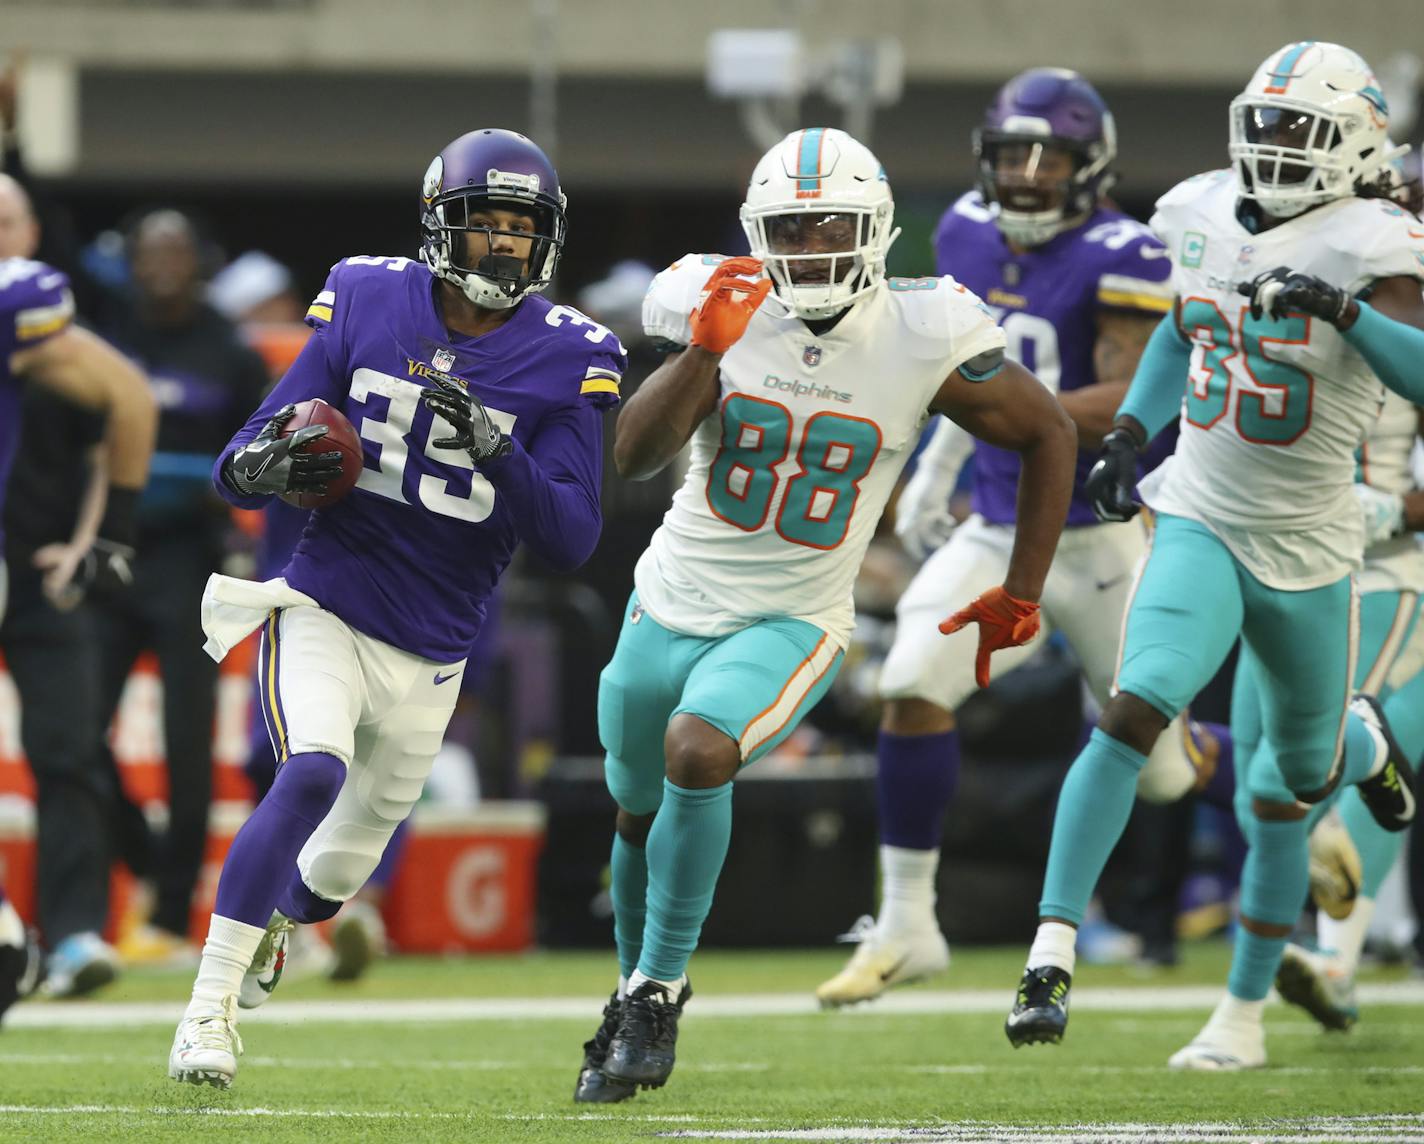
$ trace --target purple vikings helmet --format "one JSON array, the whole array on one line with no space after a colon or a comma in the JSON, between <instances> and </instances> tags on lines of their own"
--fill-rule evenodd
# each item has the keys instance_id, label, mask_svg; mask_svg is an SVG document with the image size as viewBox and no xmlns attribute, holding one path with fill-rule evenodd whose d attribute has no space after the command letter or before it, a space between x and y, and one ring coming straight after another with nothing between
<instances>
[{"instance_id":1,"label":"purple vikings helmet","mask_svg":"<svg viewBox=\"0 0 1424 1144\"><path fill-rule=\"evenodd\" d=\"M424 176L421 204L421 258L436 276L457 285L474 304L491 309L508 309L527 295L543 291L551 281L561 255L566 233L565 201L553 165L539 147L522 134L502 129L480 129L464 134L446 146L431 163ZM482 210L517 210L532 215L537 220L528 264L507 255L485 254L475 266L464 265L466 246L462 234L471 231L531 238L528 233L499 231L470 223L472 216Z\"/></svg>"},{"instance_id":2,"label":"purple vikings helmet","mask_svg":"<svg viewBox=\"0 0 1424 1144\"><path fill-rule=\"evenodd\" d=\"M1114 119L1096 90L1078 73L1062 68L1033 68L1013 78L999 91L972 139L979 167L978 184L984 200L994 212L997 225L1008 240L1027 247L1038 246L1084 220L1116 179L1109 168L1117 153ZM1048 147L1067 153L1073 163L1072 175L1057 184L1046 184L1033 175ZM1020 167L1022 173L1006 175L1000 167Z\"/></svg>"}]
</instances>

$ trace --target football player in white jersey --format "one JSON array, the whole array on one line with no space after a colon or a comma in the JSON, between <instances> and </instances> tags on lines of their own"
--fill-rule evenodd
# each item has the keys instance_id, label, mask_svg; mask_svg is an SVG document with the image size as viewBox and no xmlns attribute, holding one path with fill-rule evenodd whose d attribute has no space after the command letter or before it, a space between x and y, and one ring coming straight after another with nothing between
<instances>
[{"instance_id":1,"label":"football player in white jersey","mask_svg":"<svg viewBox=\"0 0 1424 1144\"><path fill-rule=\"evenodd\" d=\"M1353 578L1365 541L1353 487L1356 450L1379 411L1384 383L1408 396L1424 379L1407 377L1404 354L1424 357L1424 232L1406 211L1381 199L1389 156L1386 105L1367 63L1338 45L1304 41L1273 53L1231 105L1231 169L1188 179L1159 200L1152 224L1171 252L1178 303L1151 338L1088 486L1106 520L1131 517L1138 451L1180 411L1181 435L1175 455L1142 483L1143 498L1158 514L1152 550L1133 592L1114 696L1062 787L1036 936L1006 1031L1013 1044L1060 1040L1066 1026L1076 930L1090 892L1130 812L1134 783L1157 737L1243 637L1242 663L1261 683L1261 734L1237 734L1237 813L1249 844L1229 992L1197 1039L1169 1062L1182 1068L1241 1068L1265 1062L1259 1015L1307 888L1307 816L1343 783L1356 784L1375 818L1388 829L1402 830L1414 816L1409 767L1368 705L1346 720L1355 656L1357 612Z\"/></svg>"},{"instance_id":2,"label":"football player in white jersey","mask_svg":"<svg viewBox=\"0 0 1424 1144\"><path fill-rule=\"evenodd\" d=\"M950 278L885 279L885 255L895 235L891 192L878 159L842 130L812 127L789 135L757 163L741 214L753 257L686 256L656 277L644 305L644 328L671 353L628 404L617 426L615 458L621 476L643 480L668 465L690 440L692 463L667 515L640 561L617 649L600 680L599 719L608 786L619 806L611 882L621 979L596 1036L586 1045L575 1100L612 1101L665 1082L673 1067L677 1019L690 992L684 970L705 919L730 840L732 780L740 769L777 746L828 688L853 625L852 584L877 521L930 413L942 413L1024 459L1018 535L1004 580L940 626L947 632L977 621L982 675L992 650L1023 643L1036 632L1039 596L1066 513L1077 447L1071 422L1033 375L1004 357L1004 336L978 298Z\"/></svg>"},{"instance_id":3,"label":"football player in white jersey","mask_svg":"<svg viewBox=\"0 0 1424 1144\"><path fill-rule=\"evenodd\" d=\"M1066 636L1099 706L1108 700L1132 576L1149 543L1144 521L1101 524L1082 488L1149 336L1173 303L1168 253L1148 228L1111 207L1103 198L1115 180L1116 135L1113 117L1098 92L1079 74L1059 68L1033 68L1005 83L975 134L980 186L947 209L934 236L937 264L1002 311L1009 355L1032 368L1072 416L1082 444L1067 524L1045 587L1041 639L994 658L995 679L1032 657L1051 628ZM974 440L953 421L941 419L897 503L895 528L909 554L926 560L896 606L897 628L878 686L885 702L876 749L882 902L873 926L860 921L848 936L860 939L847 965L816 990L824 1007L860 1002L948 967L950 953L936 916L936 883L944 815L953 795L961 753L954 712L977 689L972 665L957 642L941 639L927 620L1002 578L1014 536L1018 457ZM1139 795L1151 802L1175 802L1216 768L1217 735L1181 717L1158 741L1139 779ZM957 528L947 508L959 470L974 453L973 514Z\"/></svg>"}]
</instances>

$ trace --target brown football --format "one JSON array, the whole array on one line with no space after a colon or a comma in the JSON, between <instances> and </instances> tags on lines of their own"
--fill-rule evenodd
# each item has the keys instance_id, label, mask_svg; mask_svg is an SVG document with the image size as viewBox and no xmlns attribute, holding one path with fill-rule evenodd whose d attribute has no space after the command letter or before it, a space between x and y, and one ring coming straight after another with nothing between
<instances>
[{"instance_id":1,"label":"brown football","mask_svg":"<svg viewBox=\"0 0 1424 1144\"><path fill-rule=\"evenodd\" d=\"M297 403L294 415L281 427L280 436L285 437L311 425L328 425L328 433L301 446L301 452L314 453L337 451L342 452L342 472L339 478L329 483L328 490L325 494L291 492L280 495L285 502L295 507L311 509L332 504L346 496L355 485L362 471L363 459L360 438L351 423L340 410L320 399L311 399Z\"/></svg>"}]
</instances>

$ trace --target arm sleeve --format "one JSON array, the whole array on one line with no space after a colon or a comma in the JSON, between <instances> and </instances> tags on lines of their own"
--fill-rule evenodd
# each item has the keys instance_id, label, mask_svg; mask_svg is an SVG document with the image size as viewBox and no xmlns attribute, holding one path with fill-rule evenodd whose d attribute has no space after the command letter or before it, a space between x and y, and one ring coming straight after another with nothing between
<instances>
[{"instance_id":1,"label":"arm sleeve","mask_svg":"<svg viewBox=\"0 0 1424 1144\"><path fill-rule=\"evenodd\" d=\"M1168 314L1160 322L1145 347L1126 397L1117 412L1117 416L1131 415L1145 428L1149 442L1177 416L1182 403L1186 377L1191 358L1190 344L1181 336L1173 314Z\"/></svg>"},{"instance_id":2,"label":"arm sleeve","mask_svg":"<svg viewBox=\"0 0 1424 1144\"><path fill-rule=\"evenodd\" d=\"M521 540L557 571L571 571L589 559L601 534L600 488L602 469L602 418L600 410L586 401L550 412L526 448L515 439L512 453L505 459L480 471L508 504Z\"/></svg>"},{"instance_id":3,"label":"arm sleeve","mask_svg":"<svg viewBox=\"0 0 1424 1144\"><path fill-rule=\"evenodd\" d=\"M1424 331L1387 317L1364 302L1359 302L1359 318L1343 335L1344 339L1357 350L1386 386L1415 404L1424 404Z\"/></svg>"},{"instance_id":4,"label":"arm sleeve","mask_svg":"<svg viewBox=\"0 0 1424 1144\"><path fill-rule=\"evenodd\" d=\"M270 498L264 495L245 496L232 489L222 477L223 466L236 451L254 439L269 419L284 405L318 397L339 409L344 404L346 389L342 375L333 366L327 354L325 327L318 327L288 371L219 454L212 472L213 483L221 496L236 507L252 509L263 508Z\"/></svg>"}]
</instances>

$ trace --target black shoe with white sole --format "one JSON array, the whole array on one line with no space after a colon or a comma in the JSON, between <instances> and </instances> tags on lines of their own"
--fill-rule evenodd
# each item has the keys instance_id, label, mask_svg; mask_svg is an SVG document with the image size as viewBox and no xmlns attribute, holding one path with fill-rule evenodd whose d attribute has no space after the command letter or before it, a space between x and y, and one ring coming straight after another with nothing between
<instances>
[{"instance_id":1,"label":"black shoe with white sole","mask_svg":"<svg viewBox=\"0 0 1424 1144\"><path fill-rule=\"evenodd\" d=\"M1018 990L1014 1007L1005 1022L1005 1034L1016 1049L1024 1044L1045 1043L1057 1044L1061 1042L1068 1020L1068 1001L1072 975L1056 967L1048 966L1026 970Z\"/></svg>"},{"instance_id":2,"label":"black shoe with white sole","mask_svg":"<svg viewBox=\"0 0 1424 1144\"><path fill-rule=\"evenodd\" d=\"M1416 808L1414 789L1415 774L1409 759L1393 736L1382 707L1376 698L1360 692L1350 702L1350 710L1380 736L1387 750L1386 761L1379 772L1357 784L1357 789L1375 821L1386 831L1398 832L1407 828L1414 820Z\"/></svg>"}]
</instances>

